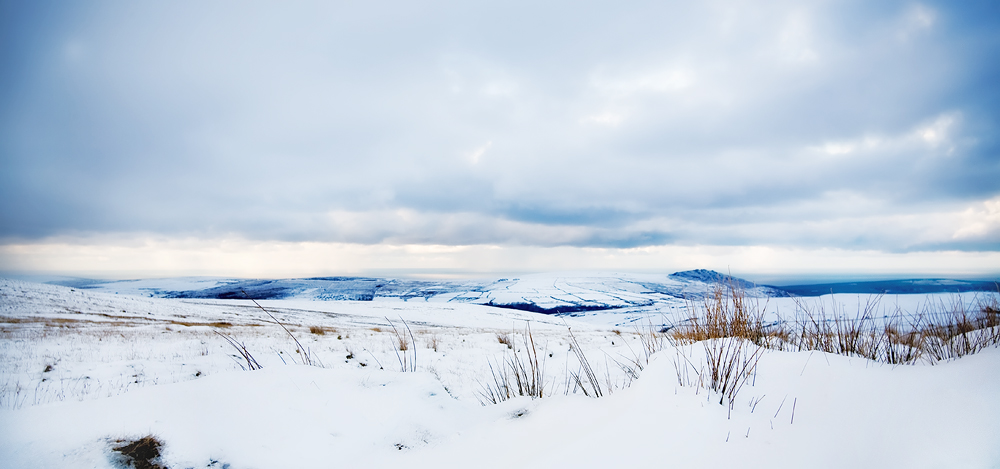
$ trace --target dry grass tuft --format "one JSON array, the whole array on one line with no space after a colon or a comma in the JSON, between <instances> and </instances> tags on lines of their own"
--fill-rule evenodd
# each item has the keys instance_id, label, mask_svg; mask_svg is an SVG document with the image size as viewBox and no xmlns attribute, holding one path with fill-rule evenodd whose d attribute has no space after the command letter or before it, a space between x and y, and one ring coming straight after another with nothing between
<instances>
[{"instance_id":1,"label":"dry grass tuft","mask_svg":"<svg viewBox=\"0 0 1000 469\"><path fill-rule=\"evenodd\" d=\"M262 369L262 367L252 355L246 347L245 343L239 342L234 336L223 334L217 331L212 331L224 338L231 346L235 348L240 356L246 364L246 367L241 362L236 360L234 355L234 361L245 371L252 371Z\"/></svg>"},{"instance_id":2,"label":"dry grass tuft","mask_svg":"<svg viewBox=\"0 0 1000 469\"><path fill-rule=\"evenodd\" d=\"M703 342L707 359L707 380L701 380L704 386L720 394L720 405L727 399L731 407L739 391L755 372L757 364L765 349L739 337L726 337L709 339Z\"/></svg>"},{"instance_id":3,"label":"dry grass tuft","mask_svg":"<svg viewBox=\"0 0 1000 469\"><path fill-rule=\"evenodd\" d=\"M957 297L949 304L926 304L917 314L908 316L897 310L891 317L876 317L875 308L882 297L871 297L855 318L846 318L841 315L828 316L822 308L811 310L803 305L798 306L805 313L806 319L797 321L792 345L801 350L816 350L850 356L857 356L884 363L895 364L912 364L922 361L932 363L961 357L1000 344L1000 316L997 309L997 297L981 298L969 308Z\"/></svg>"},{"instance_id":4,"label":"dry grass tuft","mask_svg":"<svg viewBox=\"0 0 1000 469\"><path fill-rule=\"evenodd\" d=\"M670 336L673 340L683 343L693 343L711 339L732 337L745 339L760 346L768 345L781 335L780 328L776 328L774 324L767 324L764 320L764 308L760 308L754 298L748 298L742 288L731 283L726 285L716 285L711 294L706 297L700 306L689 302L689 310L694 312L688 323L670 329Z\"/></svg>"},{"instance_id":5,"label":"dry grass tuft","mask_svg":"<svg viewBox=\"0 0 1000 469\"><path fill-rule=\"evenodd\" d=\"M403 328L399 330L386 316L386 320L392 328L395 339L395 345L394 349L402 372L410 371L415 373L417 365L417 357L416 342L412 332L404 320L400 318Z\"/></svg>"},{"instance_id":6,"label":"dry grass tuft","mask_svg":"<svg viewBox=\"0 0 1000 469\"><path fill-rule=\"evenodd\" d=\"M739 391L756 371L756 367L766 347L773 347L780 343L785 334L780 325L765 323L763 310L753 299L748 299L744 290L731 283L727 285L717 285L700 306L690 302L689 307L694 313L687 324L669 330L670 343L691 344L698 342L703 343L707 364L697 368L683 350L675 346L677 356L674 361L679 385L696 385L720 394L720 405L727 401L731 407ZM693 379L689 373L693 369L698 378ZM652 349L655 343L646 348Z\"/></svg>"},{"instance_id":7,"label":"dry grass tuft","mask_svg":"<svg viewBox=\"0 0 1000 469\"><path fill-rule=\"evenodd\" d=\"M508 349L513 349L513 344L511 339L511 335L507 333L496 333L496 337L499 343L506 345Z\"/></svg>"},{"instance_id":8,"label":"dry grass tuft","mask_svg":"<svg viewBox=\"0 0 1000 469\"><path fill-rule=\"evenodd\" d=\"M986 348L1000 345L1000 300L995 296L988 299L979 299L970 311L959 301L955 301L949 306L941 306L945 314L932 315L924 326L919 332L923 338L923 350L931 360L946 360L976 353Z\"/></svg>"},{"instance_id":9,"label":"dry grass tuft","mask_svg":"<svg viewBox=\"0 0 1000 469\"><path fill-rule=\"evenodd\" d=\"M499 363L489 362L490 369L493 382L481 383L481 390L479 394L480 404L485 405L490 403L496 404L518 396L526 396L534 398L540 398L545 397L544 356L540 362L530 326L526 323L524 331L520 335L523 345L521 353L514 351L504 357L503 361ZM513 346L508 344L509 350L513 350Z\"/></svg>"},{"instance_id":10,"label":"dry grass tuft","mask_svg":"<svg viewBox=\"0 0 1000 469\"><path fill-rule=\"evenodd\" d=\"M914 364L920 361L932 363L975 353L989 347L1000 345L1000 301L994 294L980 299L968 307L958 296L949 304L927 304L917 314L908 315L898 310L889 315L880 312L882 294L869 297L854 317L848 317L843 311L828 313L822 305L811 307L802 302L797 302L796 318L791 321L765 321L764 310L746 296L744 291L731 284L717 286L701 305L689 304L694 313L686 323L668 330L670 343L689 344L700 342L705 346L707 367L698 368L678 349L678 357L675 361L679 383L685 385L694 384L720 393L731 402L740 388L753 373L764 349L788 350L812 350L857 357L888 364ZM696 380L691 378L692 369L697 376Z\"/></svg>"},{"instance_id":11,"label":"dry grass tuft","mask_svg":"<svg viewBox=\"0 0 1000 469\"><path fill-rule=\"evenodd\" d=\"M580 366L579 371L569 373L575 385L573 392L580 388L587 397L600 397L604 395L604 390L611 392L611 383L609 382L606 389L602 389L598 377L579 344L571 329L569 330L571 348L578 360Z\"/></svg>"}]
</instances>

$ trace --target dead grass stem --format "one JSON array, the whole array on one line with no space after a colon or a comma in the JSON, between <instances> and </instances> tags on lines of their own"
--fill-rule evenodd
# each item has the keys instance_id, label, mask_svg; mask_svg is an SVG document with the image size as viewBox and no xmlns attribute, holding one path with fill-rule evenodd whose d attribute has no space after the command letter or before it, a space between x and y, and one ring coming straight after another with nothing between
<instances>
[{"instance_id":1,"label":"dead grass stem","mask_svg":"<svg viewBox=\"0 0 1000 469\"><path fill-rule=\"evenodd\" d=\"M404 330L398 329L386 316L385 318L394 332L395 344L393 349L397 357L402 372L415 372L417 367L417 357L416 342L410 329L404 320L400 317Z\"/></svg>"},{"instance_id":2,"label":"dead grass stem","mask_svg":"<svg viewBox=\"0 0 1000 469\"><path fill-rule=\"evenodd\" d=\"M302 345L286 326L267 310L262 307L259 303L243 290L240 291L257 306L261 310L266 314L287 333L294 343L296 347L295 351L299 356L303 364L311 366L317 366L321 365L313 357L310 350Z\"/></svg>"},{"instance_id":3,"label":"dead grass stem","mask_svg":"<svg viewBox=\"0 0 1000 469\"><path fill-rule=\"evenodd\" d=\"M533 398L541 398L547 396L544 369L544 357L540 360L530 325L526 323L525 328L520 334L522 347L520 351L514 349L513 345L509 345L509 351L500 362L489 361L492 382L481 383L481 389L479 393L479 401L484 405L491 403L496 404L518 396L525 396ZM510 338L513 334L504 336Z\"/></svg>"}]
</instances>

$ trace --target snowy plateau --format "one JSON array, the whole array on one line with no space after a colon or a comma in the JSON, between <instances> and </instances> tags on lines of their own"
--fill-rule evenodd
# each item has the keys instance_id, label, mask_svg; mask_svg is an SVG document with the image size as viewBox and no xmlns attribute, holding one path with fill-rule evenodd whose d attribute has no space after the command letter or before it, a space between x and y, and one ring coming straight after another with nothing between
<instances>
[{"instance_id":1,"label":"snowy plateau","mask_svg":"<svg viewBox=\"0 0 1000 469\"><path fill-rule=\"evenodd\" d=\"M740 290L749 306L770 326L823 311L831 319L866 316L876 328L887 329L893 321L916 321L923 310L973 310L998 298L986 285L939 280L771 288L701 270L665 275L596 272L543 274L482 281L428 281L342 277L278 280L179 278L111 282L62 278L39 282L0 278L0 468L426 468L474 467L787 468L817 467L1000 468L1000 350L995 345L958 357L901 364L798 347L758 348L748 341L740 353L756 358L735 394L712 389L698 373L712 360L709 341L670 341L669 332L686 325L699 307L709 304L720 282ZM495 398L512 363L529 371L538 395ZM120 448L150 435L159 445L152 459L129 459Z\"/></svg>"}]
</instances>

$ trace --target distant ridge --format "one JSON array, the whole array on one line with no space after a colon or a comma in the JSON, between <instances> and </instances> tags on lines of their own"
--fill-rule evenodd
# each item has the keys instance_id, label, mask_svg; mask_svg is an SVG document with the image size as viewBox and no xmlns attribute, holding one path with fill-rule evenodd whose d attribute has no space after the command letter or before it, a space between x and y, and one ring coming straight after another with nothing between
<instances>
[{"instance_id":1,"label":"distant ridge","mask_svg":"<svg viewBox=\"0 0 1000 469\"><path fill-rule=\"evenodd\" d=\"M334 301L420 301L468 303L549 314L575 314L596 311L665 306L676 307L705 297L720 283L743 288L749 296L764 297L788 296L787 292L708 270L700 269L667 275L600 272L574 272L533 274L515 278L501 278L493 280L436 281L337 276L287 279L176 278L99 282L82 279L71 280L74 287L139 296L170 298L282 300L287 299Z\"/></svg>"},{"instance_id":2,"label":"distant ridge","mask_svg":"<svg viewBox=\"0 0 1000 469\"><path fill-rule=\"evenodd\" d=\"M758 284L710 270L696 269L667 275L602 272L577 272L533 274L515 278L501 278L492 280L440 281L338 276L291 279L239 279L187 277L120 281L100 281L84 279L54 279L49 282L80 288L138 296L171 298L282 300L291 299L330 301L419 301L468 303L548 314L583 314L594 311L685 306L687 301L702 299L721 284L742 289L750 297L818 296L833 293L862 294L922 294L978 291L997 292L997 282L938 279L919 279L796 285L778 287Z\"/></svg>"},{"instance_id":3,"label":"distant ridge","mask_svg":"<svg viewBox=\"0 0 1000 469\"><path fill-rule=\"evenodd\" d=\"M740 278L734 277L710 270L704 269L697 269L678 272L669 275L670 278L693 280L709 284L731 285L734 287L746 290L758 287L763 287L775 290L774 296L788 296L782 288L756 284Z\"/></svg>"},{"instance_id":4,"label":"distant ridge","mask_svg":"<svg viewBox=\"0 0 1000 469\"><path fill-rule=\"evenodd\" d=\"M817 296L835 293L858 294L916 294L978 292L998 292L998 281L972 281L941 279L910 279L908 280L896 280L816 284L784 286L776 287L796 296Z\"/></svg>"}]
</instances>

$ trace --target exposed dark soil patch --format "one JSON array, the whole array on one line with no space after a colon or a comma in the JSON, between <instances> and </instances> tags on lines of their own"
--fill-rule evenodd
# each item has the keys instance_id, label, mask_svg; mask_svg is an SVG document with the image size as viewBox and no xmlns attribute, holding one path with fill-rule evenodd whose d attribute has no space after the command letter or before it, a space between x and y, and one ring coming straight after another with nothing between
<instances>
[{"instance_id":1,"label":"exposed dark soil patch","mask_svg":"<svg viewBox=\"0 0 1000 469\"><path fill-rule=\"evenodd\" d=\"M131 467L137 469L166 469L166 467L160 464L160 450L162 443L153 436L149 435L136 440L115 440L113 444L121 446L113 446L112 450L121 455L119 461L123 467Z\"/></svg>"}]
</instances>

